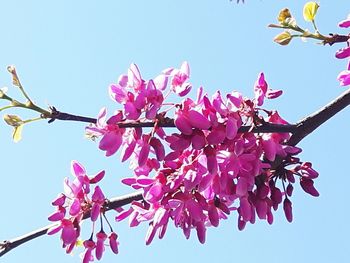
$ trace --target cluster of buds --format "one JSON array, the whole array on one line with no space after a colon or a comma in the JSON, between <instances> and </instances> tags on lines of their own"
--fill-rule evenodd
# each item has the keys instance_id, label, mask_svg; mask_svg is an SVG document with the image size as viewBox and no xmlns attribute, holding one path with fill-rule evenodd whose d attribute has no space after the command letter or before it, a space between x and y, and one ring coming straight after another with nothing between
<instances>
[{"instance_id":1,"label":"cluster of buds","mask_svg":"<svg viewBox=\"0 0 350 263\"><path fill-rule=\"evenodd\" d=\"M102 171L91 177L87 176L85 169L80 163L73 161L71 167L71 172L75 177L72 182L66 177L64 181L64 193L59 194L57 198L51 204L56 207L56 211L47 218L51 221L60 223L51 228L48 232L49 236L61 231L61 238L63 245L67 253L71 253L74 248L80 244L85 247L85 251L83 255L83 263L92 262L94 258L91 252L95 251L96 259L100 260L105 249L105 243L108 238L109 246L114 253L118 254L118 247L117 234L111 229L109 236L103 231L103 219L105 219L109 225L108 221L104 215L104 206L106 202L105 196L99 186L95 186L92 195L90 191L90 185L98 183L103 179L106 172ZM90 238L84 241L80 240L81 224L82 220L89 217L93 223L92 232ZM96 235L96 242L94 239L94 227L98 218L100 218L101 226L101 230Z\"/></svg>"}]
</instances>

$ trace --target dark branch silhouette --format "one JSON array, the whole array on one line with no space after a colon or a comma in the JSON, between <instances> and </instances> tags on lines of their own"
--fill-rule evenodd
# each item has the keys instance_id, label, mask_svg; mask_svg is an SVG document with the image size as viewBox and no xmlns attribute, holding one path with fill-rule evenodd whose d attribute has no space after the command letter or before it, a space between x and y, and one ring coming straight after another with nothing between
<instances>
[{"instance_id":1,"label":"dark branch silhouette","mask_svg":"<svg viewBox=\"0 0 350 263\"><path fill-rule=\"evenodd\" d=\"M241 126L238 131L242 133L249 131L255 133L294 133L297 126L292 124L285 125L268 123L263 124L258 126ZM119 128L126 128L149 127L153 127L156 125L159 127L176 128L174 121L174 119L170 118L166 118L163 117L156 120L158 121L126 121L118 123ZM91 123L95 124L97 120L96 118L86 117L62 112L55 110L46 118L50 118L49 123L51 123L56 120L69 121L75 121L80 122Z\"/></svg>"}]
</instances>

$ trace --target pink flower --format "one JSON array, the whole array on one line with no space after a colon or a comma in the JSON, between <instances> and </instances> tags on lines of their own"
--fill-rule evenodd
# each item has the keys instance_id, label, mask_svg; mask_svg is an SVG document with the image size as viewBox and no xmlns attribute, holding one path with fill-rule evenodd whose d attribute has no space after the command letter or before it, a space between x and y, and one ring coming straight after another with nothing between
<instances>
[{"instance_id":1,"label":"pink flower","mask_svg":"<svg viewBox=\"0 0 350 263\"><path fill-rule=\"evenodd\" d=\"M185 112L179 109L175 114L175 125L183 134L187 135L191 135L192 133L192 126L188 118L188 117Z\"/></svg>"},{"instance_id":2,"label":"pink flower","mask_svg":"<svg viewBox=\"0 0 350 263\"><path fill-rule=\"evenodd\" d=\"M102 136L102 138L99 143L99 148L104 151L106 151L106 156L110 156L117 152L121 145L123 141L123 135L125 130L118 127L117 123L123 119L123 116L121 112L116 112L118 113L107 120L106 118L107 112L106 108L102 108L98 115L97 122L95 126L90 126L86 128L87 134L93 137L97 137Z\"/></svg>"},{"instance_id":3,"label":"pink flower","mask_svg":"<svg viewBox=\"0 0 350 263\"><path fill-rule=\"evenodd\" d=\"M162 161L164 159L165 155L165 150L164 146L160 140L158 138L152 137L150 140L150 145L153 149L156 155L158 161Z\"/></svg>"},{"instance_id":4,"label":"pink flower","mask_svg":"<svg viewBox=\"0 0 350 263\"><path fill-rule=\"evenodd\" d=\"M230 211L228 207L222 202L217 198L214 198L214 200L210 200L208 203L208 218L212 226L217 227L219 224L219 220L222 219L227 219L227 215L230 214Z\"/></svg>"},{"instance_id":5,"label":"pink flower","mask_svg":"<svg viewBox=\"0 0 350 263\"><path fill-rule=\"evenodd\" d=\"M144 166L146 163L147 162L150 151L150 145L148 143L148 136L145 136L143 139L143 144L140 149L138 159L138 163L139 167Z\"/></svg>"},{"instance_id":6,"label":"pink flower","mask_svg":"<svg viewBox=\"0 0 350 263\"><path fill-rule=\"evenodd\" d=\"M142 79L140 72L136 64L131 64L127 75L122 75L119 79L117 84L110 85L109 90L110 95L117 103L123 104L125 118L131 120L138 120L143 112L145 112L145 117L151 120L155 119L162 105L164 99L162 91L166 89L169 76L164 74L160 75L153 80L146 81Z\"/></svg>"},{"instance_id":7,"label":"pink flower","mask_svg":"<svg viewBox=\"0 0 350 263\"><path fill-rule=\"evenodd\" d=\"M96 247L95 251L96 259L99 260L102 258L103 253L105 249L105 245L104 243L107 238L107 234L101 230L101 231L96 234L97 241L96 243Z\"/></svg>"},{"instance_id":8,"label":"pink flower","mask_svg":"<svg viewBox=\"0 0 350 263\"><path fill-rule=\"evenodd\" d=\"M94 261L94 259L92 255L92 251L95 249L96 245L94 241L90 239L89 240L85 240L83 243L85 248L85 251L83 255L83 263L88 263Z\"/></svg>"},{"instance_id":9,"label":"pink flower","mask_svg":"<svg viewBox=\"0 0 350 263\"><path fill-rule=\"evenodd\" d=\"M109 244L111 249L113 253L118 254L118 246L119 242L117 241L118 235L116 234L117 233L111 232L108 237L109 241Z\"/></svg>"},{"instance_id":10,"label":"pink flower","mask_svg":"<svg viewBox=\"0 0 350 263\"><path fill-rule=\"evenodd\" d=\"M342 22L339 22L338 26L341 27L347 28L350 27L350 14L349 14L346 19L341 21Z\"/></svg>"},{"instance_id":11,"label":"pink flower","mask_svg":"<svg viewBox=\"0 0 350 263\"><path fill-rule=\"evenodd\" d=\"M189 65L186 61L184 62L183 62L180 68L181 69L172 69L165 73L168 74L173 78L171 83L172 89L176 94L182 97L186 95L191 91L192 85L186 81L188 80L190 75L190 70Z\"/></svg>"},{"instance_id":12,"label":"pink flower","mask_svg":"<svg viewBox=\"0 0 350 263\"><path fill-rule=\"evenodd\" d=\"M100 215L100 211L105 202L105 197L100 187L98 186L96 186L94 190L94 192L91 199L92 203L91 214L91 219L93 222L97 220L98 216Z\"/></svg>"},{"instance_id":13,"label":"pink flower","mask_svg":"<svg viewBox=\"0 0 350 263\"><path fill-rule=\"evenodd\" d=\"M189 122L193 128L196 128L202 130L208 130L210 127L211 126L210 121L199 112L194 110L189 110L187 113L188 118Z\"/></svg>"},{"instance_id":14,"label":"pink flower","mask_svg":"<svg viewBox=\"0 0 350 263\"><path fill-rule=\"evenodd\" d=\"M341 87L342 86L345 86L350 85L350 60L348 63L347 70L345 70L341 72L340 73L337 78L340 82Z\"/></svg>"},{"instance_id":15,"label":"pink flower","mask_svg":"<svg viewBox=\"0 0 350 263\"><path fill-rule=\"evenodd\" d=\"M349 57L350 57L350 48L349 46L341 49L340 49L337 51L335 56L337 56L335 57L339 59L343 59Z\"/></svg>"},{"instance_id":16,"label":"pink flower","mask_svg":"<svg viewBox=\"0 0 350 263\"><path fill-rule=\"evenodd\" d=\"M113 100L114 99L117 102L123 104L127 102L128 100L128 99L125 80L126 82L127 80L127 76L123 75L119 77L118 84L111 84L109 87L109 94Z\"/></svg>"},{"instance_id":17,"label":"pink flower","mask_svg":"<svg viewBox=\"0 0 350 263\"><path fill-rule=\"evenodd\" d=\"M142 80L141 75L137 65L135 64L131 64L128 70L127 80L127 84L129 88L133 88L136 92L140 91L143 87L144 83L143 78Z\"/></svg>"},{"instance_id":18,"label":"pink flower","mask_svg":"<svg viewBox=\"0 0 350 263\"><path fill-rule=\"evenodd\" d=\"M146 108L146 118L152 120L157 117L156 116L156 115L161 107L164 99L163 95L160 89L157 88L156 84L153 80L149 80L147 86L145 93L146 103L145 107L143 108Z\"/></svg>"},{"instance_id":19,"label":"pink flower","mask_svg":"<svg viewBox=\"0 0 350 263\"><path fill-rule=\"evenodd\" d=\"M301 177L300 184L301 186L304 191L315 197L319 196L319 194L315 187L314 188L314 183L312 179L310 179L303 177L302 179Z\"/></svg>"},{"instance_id":20,"label":"pink flower","mask_svg":"<svg viewBox=\"0 0 350 263\"><path fill-rule=\"evenodd\" d=\"M75 242L78 236L77 234L77 230L76 229L71 221L66 219L62 219L61 222L62 229L61 238L64 246L71 244Z\"/></svg>"},{"instance_id":21,"label":"pink flower","mask_svg":"<svg viewBox=\"0 0 350 263\"><path fill-rule=\"evenodd\" d=\"M282 96L282 90L273 90L269 88L267 83L265 80L264 73L260 73L260 74L257 81L256 82L254 87L255 99L257 103L257 106L262 106L264 101L264 98L273 99L279 97L281 94Z\"/></svg>"},{"instance_id":22,"label":"pink flower","mask_svg":"<svg viewBox=\"0 0 350 263\"><path fill-rule=\"evenodd\" d=\"M341 72L340 73L337 78L340 82L341 87L342 86L346 86L350 85L350 70L345 70Z\"/></svg>"},{"instance_id":23,"label":"pink flower","mask_svg":"<svg viewBox=\"0 0 350 263\"><path fill-rule=\"evenodd\" d=\"M292 206L292 202L287 198L285 198L283 204L283 205L285 216L288 222L292 222L293 221Z\"/></svg>"},{"instance_id":24,"label":"pink flower","mask_svg":"<svg viewBox=\"0 0 350 263\"><path fill-rule=\"evenodd\" d=\"M154 214L153 220L152 224L150 224L146 237L146 245L149 245L152 241L154 237L156 232L159 231L159 238L161 238L164 236L166 228L168 223L169 217L169 211L161 207L159 207Z\"/></svg>"},{"instance_id":25,"label":"pink flower","mask_svg":"<svg viewBox=\"0 0 350 263\"><path fill-rule=\"evenodd\" d=\"M300 165L296 166L294 169L294 171L299 172L303 178L312 179L316 179L318 176L319 175L317 171L316 171L312 168L312 164L309 162L305 162Z\"/></svg>"}]
</instances>

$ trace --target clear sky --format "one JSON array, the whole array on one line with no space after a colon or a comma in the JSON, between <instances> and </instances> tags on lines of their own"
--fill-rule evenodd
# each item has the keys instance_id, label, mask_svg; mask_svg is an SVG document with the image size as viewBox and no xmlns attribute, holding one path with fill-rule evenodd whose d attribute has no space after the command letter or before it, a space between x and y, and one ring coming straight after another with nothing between
<instances>
[{"instance_id":1,"label":"clear sky","mask_svg":"<svg viewBox=\"0 0 350 263\"><path fill-rule=\"evenodd\" d=\"M266 28L269 23L275 23L279 10L288 6L301 25L306 25L302 18L302 7L306 1L268 0L246 0L244 5L225 0L129 1L2 1L0 7L0 85L8 86L10 95L19 94L11 85L10 77L6 70L7 65L14 64L28 93L40 106L53 105L63 111L95 117L102 106L107 106L112 111L118 106L109 99L107 87L134 62L138 64L144 77L151 78L168 66L178 66L186 59L190 64L194 87L203 85L210 94L218 89L227 92L238 90L248 96L252 96L252 87L259 72L264 71L267 80L272 88L284 90L284 95L276 101L266 103L266 107L278 109L289 122L295 122L316 110L337 96L344 90L336 80L337 73L346 68L346 61L335 60L334 53L338 47L324 47L311 41L307 43L295 39L288 47L277 46L272 40L279 30ZM248 226L241 232L237 230L236 214L229 220L222 222L219 228L210 228L207 233L207 242L201 246L194 235L186 241L180 230L171 226L163 241L156 239L147 248L143 242L147 225L130 230L126 222L113 224L120 237L120 254L116 256L109 252L104 255L104 262L230 262L282 262L286 263L305 262L346 262L349 257L349 190L350 180L348 168L350 142L347 137L350 113L348 108L321 127L301 143L303 160L312 162L320 174L315 184L320 193L320 198L311 197L296 187L293 198L294 222L287 222L281 209L275 215L275 222L271 227L264 221ZM69 176L70 161L74 159L83 163L91 174L106 168L107 176L102 186L111 197L130 192L128 188L120 184L121 178L131 175L128 165L119 163L119 156L105 157L96 144L84 138L84 124L57 121L49 125L44 120L24 127L23 141L16 144L11 141L11 128L2 123L0 127L1 163L0 240L12 238L48 224L47 217L53 210L49 202L62 190L63 177ZM69 256L60 247L59 236L44 236L14 250L2 258L0 262L80 262L79 255ZM349 0L322 0L317 19L321 32L349 33L337 28L337 23L350 13ZM15 111L25 117L35 116L22 111Z\"/></svg>"}]
</instances>

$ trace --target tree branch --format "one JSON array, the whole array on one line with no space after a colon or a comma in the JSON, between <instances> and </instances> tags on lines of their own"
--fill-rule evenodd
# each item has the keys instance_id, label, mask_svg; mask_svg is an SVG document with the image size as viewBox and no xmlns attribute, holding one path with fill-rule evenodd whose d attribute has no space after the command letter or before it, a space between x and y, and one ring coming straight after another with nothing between
<instances>
[{"instance_id":1,"label":"tree branch","mask_svg":"<svg viewBox=\"0 0 350 263\"><path fill-rule=\"evenodd\" d=\"M246 125L239 128L240 133L248 132L249 131L255 133L294 133L297 127L296 125L290 124L285 125L279 124L264 123L264 124L258 126L254 126ZM83 116L75 115L68 113L62 112L55 110L46 118L50 118L49 123L50 123L56 120L69 121L73 121L91 123L95 124L98 120L95 118L87 117ZM147 121L143 122L139 121L125 121L117 124L121 128L153 127L156 125L156 121ZM167 118L163 118L157 119L157 126L159 127L172 128L176 128L174 121L174 119L166 117Z\"/></svg>"},{"instance_id":2,"label":"tree branch","mask_svg":"<svg viewBox=\"0 0 350 263\"><path fill-rule=\"evenodd\" d=\"M0 257L4 255L13 249L27 242L44 235L48 232L49 229L53 227L58 225L60 223L54 223L33 231L24 235L18 237L11 240L6 240L0 243ZM108 201L105 206L105 211L107 211L121 207L127 204L129 204L133 201L142 200L142 192L135 192L130 194L129 194L118 197L113 198ZM90 217L90 213L86 213L83 218L86 219Z\"/></svg>"},{"instance_id":3,"label":"tree branch","mask_svg":"<svg viewBox=\"0 0 350 263\"><path fill-rule=\"evenodd\" d=\"M262 126L256 127L244 126L240 128L239 132L246 132L250 130L257 133L261 132L290 132L292 135L287 144L295 146L303 139L332 117L345 108L350 104L350 88L331 102L314 113L304 118L295 124L293 125L283 125L263 124ZM11 240L7 240L0 243L0 257L4 255L13 249L29 241L41 236L45 235L50 228L58 224L52 224ZM130 194L110 199L105 206L106 211L124 206L131 203L133 201L142 200L143 198L141 192L135 192ZM66 120L88 122L95 123L96 119L63 113L60 113L53 119ZM153 127L155 123L151 122L142 123L140 122L124 123L118 125L121 127ZM169 121L166 127L175 127L175 125ZM89 218L91 214L85 214L84 219Z\"/></svg>"},{"instance_id":4,"label":"tree branch","mask_svg":"<svg viewBox=\"0 0 350 263\"><path fill-rule=\"evenodd\" d=\"M349 105L350 105L350 88L335 99L314 113L309 115L296 123L296 129L291 137L288 142L288 144L293 146L297 145L300 141L315 130L324 123Z\"/></svg>"}]
</instances>

